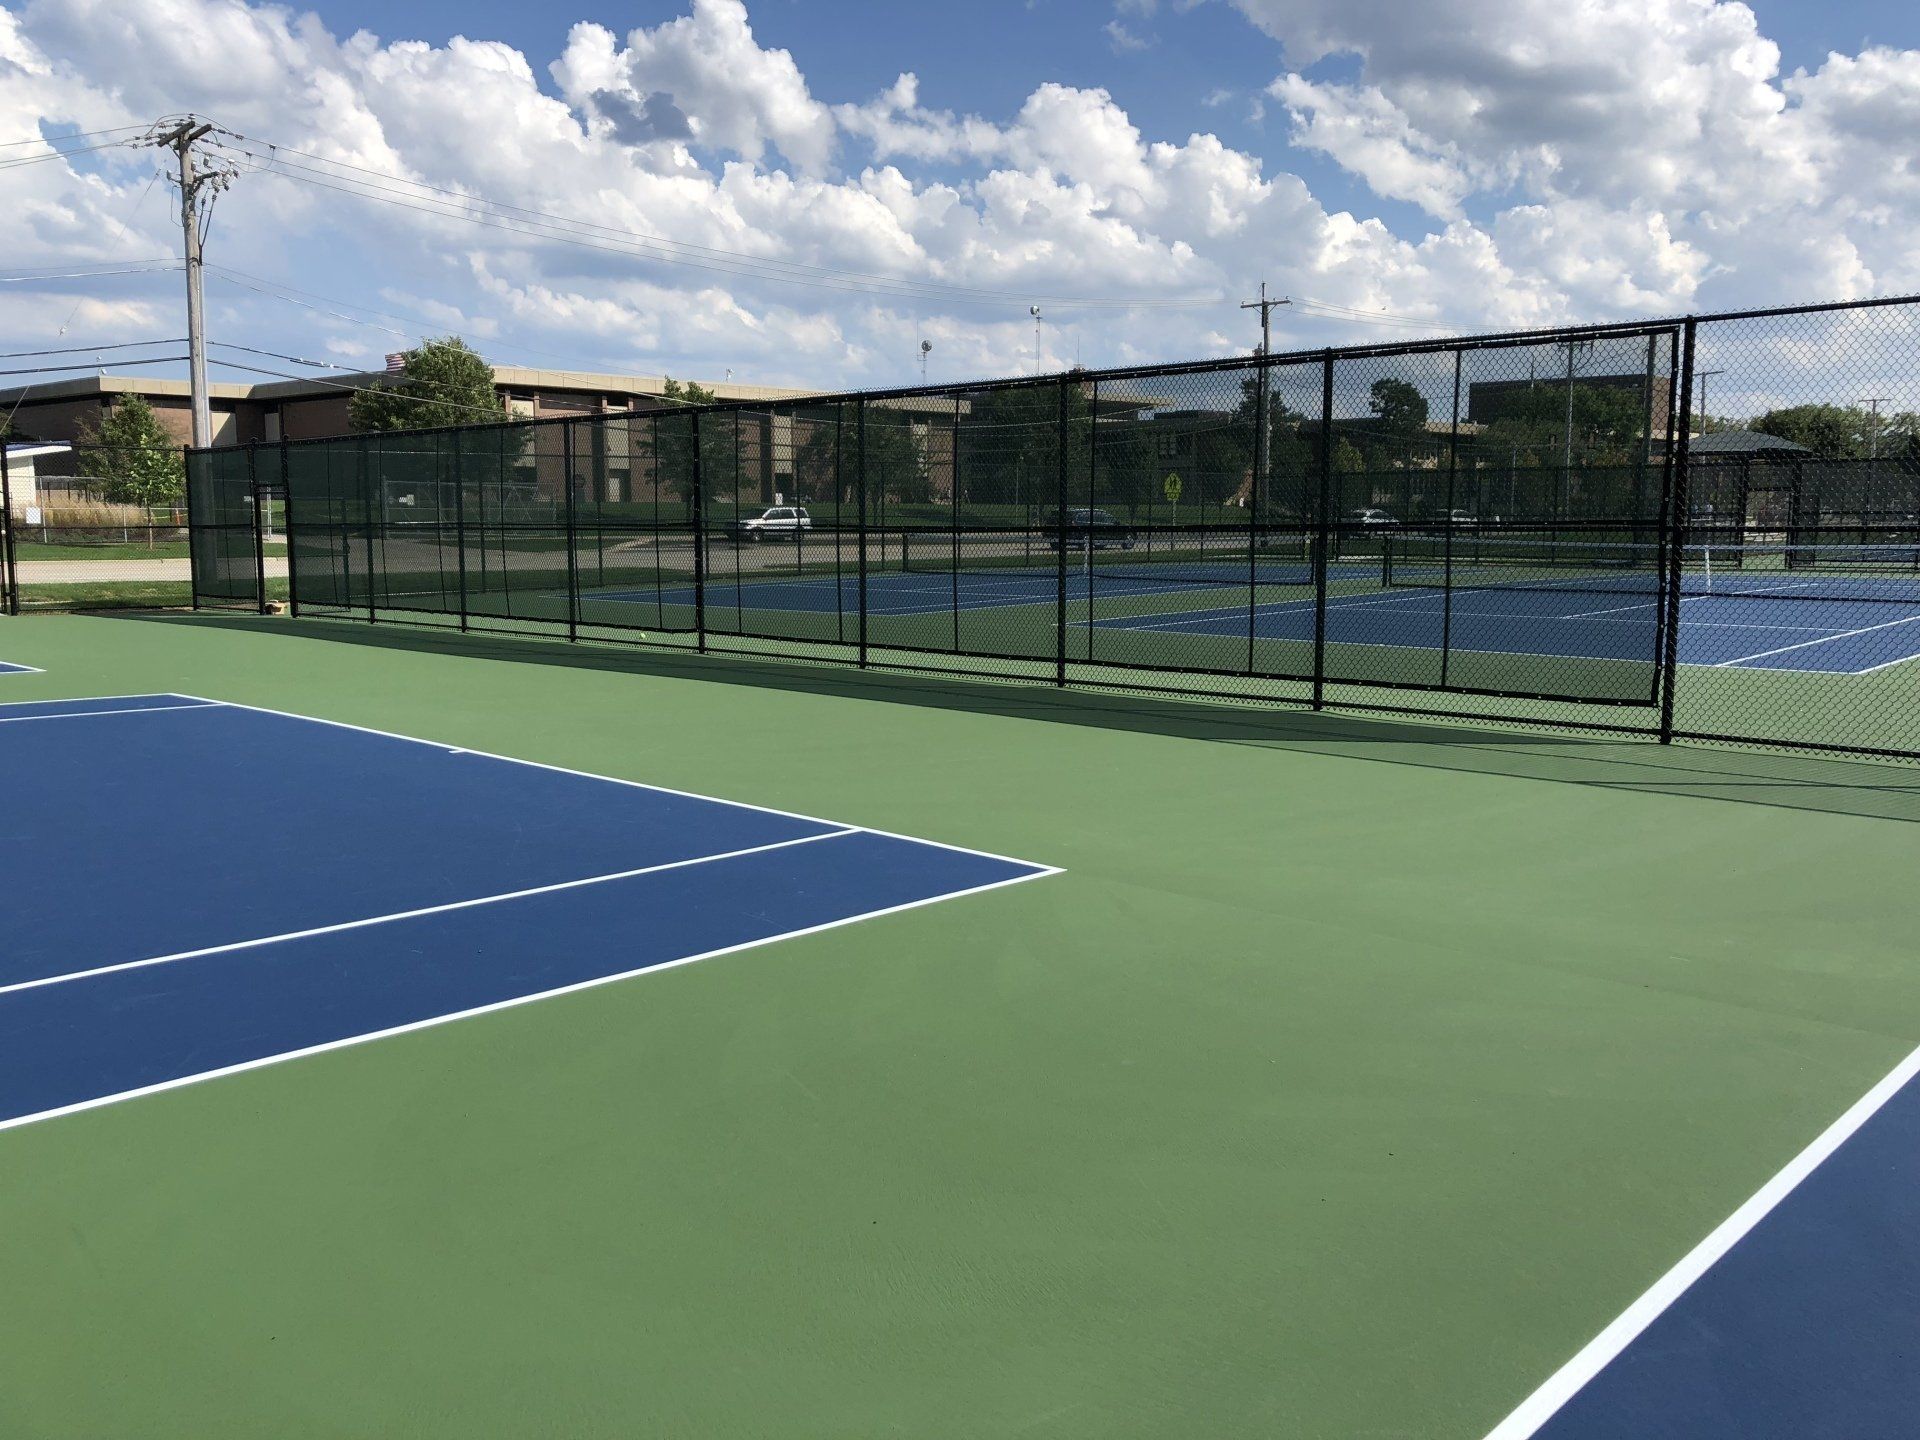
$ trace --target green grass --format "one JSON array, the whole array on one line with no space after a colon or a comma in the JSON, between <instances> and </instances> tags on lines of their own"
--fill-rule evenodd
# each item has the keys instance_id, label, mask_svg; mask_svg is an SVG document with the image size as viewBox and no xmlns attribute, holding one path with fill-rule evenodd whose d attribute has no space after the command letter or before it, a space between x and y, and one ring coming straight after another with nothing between
<instances>
[{"instance_id":1,"label":"green grass","mask_svg":"<svg viewBox=\"0 0 1920 1440\"><path fill-rule=\"evenodd\" d=\"M169 690L242 700L1019 855L1067 868L1043 881L0 1134L0 1432L10 1437L279 1435L845 1437L1479 1436L1909 1050L1920 1028L1909 897L1918 829L1848 809L1920 815L1911 770L1313 716L312 622L47 616L0 622L0 657L48 670L0 678L0 701ZM154 840L218 848L218 834Z\"/></svg>"},{"instance_id":2,"label":"green grass","mask_svg":"<svg viewBox=\"0 0 1920 1440\"><path fill-rule=\"evenodd\" d=\"M21 587L22 609L27 610L152 609L192 607L193 598L191 581L183 579L144 581L52 582L24 581ZM269 577L267 583L268 599L285 600L288 594L288 581Z\"/></svg>"}]
</instances>

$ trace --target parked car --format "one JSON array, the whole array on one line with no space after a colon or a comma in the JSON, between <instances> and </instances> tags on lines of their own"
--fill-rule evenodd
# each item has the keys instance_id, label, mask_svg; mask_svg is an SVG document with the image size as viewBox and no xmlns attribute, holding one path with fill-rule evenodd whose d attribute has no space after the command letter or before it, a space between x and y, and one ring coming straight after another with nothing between
<instances>
[{"instance_id":1,"label":"parked car","mask_svg":"<svg viewBox=\"0 0 1920 1440\"><path fill-rule=\"evenodd\" d=\"M796 538L813 527L807 508L797 506L774 506L766 509L756 516L738 516L727 522L725 534L736 543Z\"/></svg>"},{"instance_id":2,"label":"parked car","mask_svg":"<svg viewBox=\"0 0 1920 1440\"><path fill-rule=\"evenodd\" d=\"M1399 521L1389 513L1381 509L1372 506L1351 511L1348 516L1348 524L1364 527L1390 527L1399 525Z\"/></svg>"},{"instance_id":3,"label":"parked car","mask_svg":"<svg viewBox=\"0 0 1920 1440\"><path fill-rule=\"evenodd\" d=\"M1135 544L1135 531L1102 509L1071 508L1065 512L1064 527L1067 548L1078 550L1114 548L1132 550ZM1046 520L1046 539L1050 548L1059 549L1062 537L1062 522L1057 512Z\"/></svg>"},{"instance_id":4,"label":"parked car","mask_svg":"<svg viewBox=\"0 0 1920 1440\"><path fill-rule=\"evenodd\" d=\"M1475 512L1459 509L1454 509L1447 512L1444 523L1453 527L1474 527L1480 525L1480 518Z\"/></svg>"}]
</instances>

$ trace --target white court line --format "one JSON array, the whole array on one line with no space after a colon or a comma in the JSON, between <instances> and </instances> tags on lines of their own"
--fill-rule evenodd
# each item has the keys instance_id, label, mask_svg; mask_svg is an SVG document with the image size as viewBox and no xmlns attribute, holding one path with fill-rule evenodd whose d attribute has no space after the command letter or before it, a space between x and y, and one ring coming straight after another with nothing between
<instances>
[{"instance_id":1,"label":"white court line","mask_svg":"<svg viewBox=\"0 0 1920 1440\"><path fill-rule=\"evenodd\" d=\"M325 925L69 972L0 986L0 996L103 975L364 928L595 885L646 875L738 858L861 833L857 828L850 827L828 832L636 868Z\"/></svg>"},{"instance_id":2,"label":"white court line","mask_svg":"<svg viewBox=\"0 0 1920 1440\"><path fill-rule=\"evenodd\" d=\"M471 748L450 746L445 743L356 724L248 704L180 694L176 698L202 701L204 707L252 711L298 721L350 730L446 751L659 793L672 795L840 829L845 822L643 782ZM862 825L849 827L868 833L1017 865L1029 866L1042 876L1063 873L1060 867L1043 866L1015 857Z\"/></svg>"},{"instance_id":3,"label":"white court line","mask_svg":"<svg viewBox=\"0 0 1920 1440\"><path fill-rule=\"evenodd\" d=\"M1920 1072L1920 1051L1918 1047L1596 1336L1490 1432L1485 1440L1527 1440L1731 1249L1808 1176Z\"/></svg>"},{"instance_id":4,"label":"white court line","mask_svg":"<svg viewBox=\"0 0 1920 1440\"><path fill-rule=\"evenodd\" d=\"M103 716L150 713L183 710L221 708L217 701L182 705L150 706L87 711L63 711L37 715L0 717L0 724ZM23 704L49 702L17 702Z\"/></svg>"},{"instance_id":5,"label":"white court line","mask_svg":"<svg viewBox=\"0 0 1920 1440\"><path fill-rule=\"evenodd\" d=\"M1920 614L1899 620L1834 633L1818 639L1801 642L1720 662L1715 662L1713 668L1723 668L1766 657L1886 629L1920 622Z\"/></svg>"},{"instance_id":6,"label":"white court line","mask_svg":"<svg viewBox=\"0 0 1920 1440\"><path fill-rule=\"evenodd\" d=\"M0 674L46 673L43 669L19 664L12 662L2 662L0 666Z\"/></svg>"},{"instance_id":7,"label":"white court line","mask_svg":"<svg viewBox=\"0 0 1920 1440\"><path fill-rule=\"evenodd\" d=\"M517 1007L772 944L1061 873L1056 868L1038 867L1027 873L707 951L462 1010L280 1053L0 1121L0 1132L19 1127L231 1075Z\"/></svg>"},{"instance_id":8,"label":"white court line","mask_svg":"<svg viewBox=\"0 0 1920 1440\"><path fill-rule=\"evenodd\" d=\"M1920 659L1920 649L1912 653L1892 660L1851 672L1836 672L1854 675L1860 675L1871 674L1900 665L1906 664L1916 659ZM1821 672L1800 672L1804 673L1823 673Z\"/></svg>"}]
</instances>

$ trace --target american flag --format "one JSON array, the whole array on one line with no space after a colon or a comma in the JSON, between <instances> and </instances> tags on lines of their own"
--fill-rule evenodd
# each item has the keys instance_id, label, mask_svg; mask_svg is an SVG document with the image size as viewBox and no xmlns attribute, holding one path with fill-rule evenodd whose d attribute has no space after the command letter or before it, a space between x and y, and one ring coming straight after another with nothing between
<instances>
[{"instance_id":1,"label":"american flag","mask_svg":"<svg viewBox=\"0 0 1920 1440\"><path fill-rule=\"evenodd\" d=\"M386 372L390 374L404 373L406 368L407 356L406 352L388 353L385 358L386 364Z\"/></svg>"}]
</instances>

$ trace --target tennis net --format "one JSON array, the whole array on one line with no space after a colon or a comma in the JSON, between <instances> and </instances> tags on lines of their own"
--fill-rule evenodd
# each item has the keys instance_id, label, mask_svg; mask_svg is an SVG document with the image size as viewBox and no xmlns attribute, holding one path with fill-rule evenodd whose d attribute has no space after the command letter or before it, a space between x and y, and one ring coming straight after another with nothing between
<instances>
[{"instance_id":1,"label":"tennis net","mask_svg":"<svg viewBox=\"0 0 1920 1440\"><path fill-rule=\"evenodd\" d=\"M1405 534L1388 537L1382 548L1382 584L1387 587L1594 593L1657 597L1668 554L1660 543L1562 536L1549 538L1496 535ZM1840 602L1878 602L1920 606L1920 542L1877 544L1732 544L1685 544L1680 550L1681 595Z\"/></svg>"}]
</instances>

